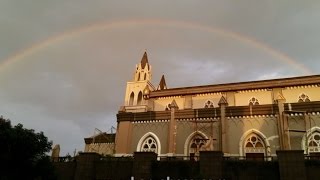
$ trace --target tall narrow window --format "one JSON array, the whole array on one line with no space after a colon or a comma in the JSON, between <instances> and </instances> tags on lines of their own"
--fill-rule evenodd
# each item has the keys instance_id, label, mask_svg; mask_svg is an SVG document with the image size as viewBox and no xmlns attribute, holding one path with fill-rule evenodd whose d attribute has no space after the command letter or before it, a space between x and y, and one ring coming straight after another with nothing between
<instances>
[{"instance_id":1,"label":"tall narrow window","mask_svg":"<svg viewBox=\"0 0 320 180\"><path fill-rule=\"evenodd\" d=\"M147 74L145 72L144 76L144 80L146 80Z\"/></svg>"},{"instance_id":2,"label":"tall narrow window","mask_svg":"<svg viewBox=\"0 0 320 180\"><path fill-rule=\"evenodd\" d=\"M137 105L141 105L142 101L142 92L140 91L138 95L137 104Z\"/></svg>"},{"instance_id":3,"label":"tall narrow window","mask_svg":"<svg viewBox=\"0 0 320 180\"><path fill-rule=\"evenodd\" d=\"M212 101L208 100L209 101L206 101L204 108L214 108L214 105Z\"/></svg>"},{"instance_id":4,"label":"tall narrow window","mask_svg":"<svg viewBox=\"0 0 320 180\"><path fill-rule=\"evenodd\" d=\"M129 104L129 106L132 106L134 101L134 93L133 91L130 95Z\"/></svg>"},{"instance_id":5,"label":"tall narrow window","mask_svg":"<svg viewBox=\"0 0 320 180\"><path fill-rule=\"evenodd\" d=\"M259 105L259 102L257 98L253 97L249 100L249 104L250 106L255 105Z\"/></svg>"},{"instance_id":6,"label":"tall narrow window","mask_svg":"<svg viewBox=\"0 0 320 180\"><path fill-rule=\"evenodd\" d=\"M140 73L139 71L137 81L140 81Z\"/></svg>"},{"instance_id":7,"label":"tall narrow window","mask_svg":"<svg viewBox=\"0 0 320 180\"><path fill-rule=\"evenodd\" d=\"M303 93L299 96L298 101L299 102L310 102L309 96L304 93Z\"/></svg>"}]
</instances>

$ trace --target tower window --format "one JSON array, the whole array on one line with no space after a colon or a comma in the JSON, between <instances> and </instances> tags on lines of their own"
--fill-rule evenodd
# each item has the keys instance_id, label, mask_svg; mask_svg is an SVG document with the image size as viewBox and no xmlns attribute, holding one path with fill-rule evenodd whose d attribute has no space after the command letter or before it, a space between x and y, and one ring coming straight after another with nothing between
<instances>
[{"instance_id":1,"label":"tower window","mask_svg":"<svg viewBox=\"0 0 320 180\"><path fill-rule=\"evenodd\" d=\"M140 73L139 71L137 81L140 81Z\"/></svg>"},{"instance_id":2,"label":"tower window","mask_svg":"<svg viewBox=\"0 0 320 180\"><path fill-rule=\"evenodd\" d=\"M142 92L140 91L138 95L137 104L137 105L141 105L142 101Z\"/></svg>"},{"instance_id":3,"label":"tower window","mask_svg":"<svg viewBox=\"0 0 320 180\"><path fill-rule=\"evenodd\" d=\"M129 106L132 106L134 101L134 93L133 91L130 95L129 104Z\"/></svg>"}]
</instances>

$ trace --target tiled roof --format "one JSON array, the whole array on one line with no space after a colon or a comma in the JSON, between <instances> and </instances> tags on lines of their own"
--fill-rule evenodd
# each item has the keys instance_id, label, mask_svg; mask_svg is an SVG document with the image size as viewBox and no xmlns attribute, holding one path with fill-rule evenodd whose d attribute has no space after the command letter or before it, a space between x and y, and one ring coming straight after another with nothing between
<instances>
[{"instance_id":1,"label":"tiled roof","mask_svg":"<svg viewBox=\"0 0 320 180\"><path fill-rule=\"evenodd\" d=\"M248 90L259 89L280 88L294 86L316 85L320 85L320 75L312 75L310 76L305 76L286 78L266 80L255 81L241 82L233 83L219 84L200 86L196 86L176 88L167 89L156 91L150 92L150 98L169 96L173 96L188 95L206 93L223 92Z\"/></svg>"}]
</instances>

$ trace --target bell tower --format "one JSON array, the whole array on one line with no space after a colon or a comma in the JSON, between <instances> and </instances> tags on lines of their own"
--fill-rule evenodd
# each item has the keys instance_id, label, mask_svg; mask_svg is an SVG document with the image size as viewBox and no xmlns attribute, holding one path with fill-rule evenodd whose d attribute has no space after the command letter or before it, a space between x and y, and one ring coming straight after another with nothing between
<instances>
[{"instance_id":1,"label":"bell tower","mask_svg":"<svg viewBox=\"0 0 320 180\"><path fill-rule=\"evenodd\" d=\"M156 88L151 84L152 72L151 66L149 63L148 59L147 52L144 52L143 56L139 64L137 64L135 69L134 76L132 81L127 82L125 98L124 111L129 112L146 112L148 108L148 106L147 108L148 102L143 98L144 90L146 89L150 89L148 90L152 91Z\"/></svg>"},{"instance_id":2,"label":"bell tower","mask_svg":"<svg viewBox=\"0 0 320 180\"><path fill-rule=\"evenodd\" d=\"M151 73L151 67L148 61L147 53L145 52L141 60L140 64L138 64L136 65L136 69L134 79L134 81L151 81L152 74Z\"/></svg>"}]
</instances>

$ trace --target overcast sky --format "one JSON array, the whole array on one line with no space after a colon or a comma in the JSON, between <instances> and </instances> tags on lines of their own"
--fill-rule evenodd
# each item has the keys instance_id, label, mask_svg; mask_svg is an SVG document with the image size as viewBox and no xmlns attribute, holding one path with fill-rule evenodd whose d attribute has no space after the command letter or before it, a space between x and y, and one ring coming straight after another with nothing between
<instances>
[{"instance_id":1,"label":"overcast sky","mask_svg":"<svg viewBox=\"0 0 320 180\"><path fill-rule=\"evenodd\" d=\"M105 132L116 125L116 113L123 104L126 82L132 79L135 66L140 60L146 48L153 73L152 83L157 86L163 73L169 88L176 87L266 79L315 74L320 74L320 1L282 0L266 0L262 1L250 0L174 0L123 1L115 0L31 0L27 1L15 0L0 0L0 114L11 120L13 125L21 123L26 127L41 131L55 144L61 144L61 155L84 150L84 138L93 135L95 127Z\"/></svg>"}]
</instances>

